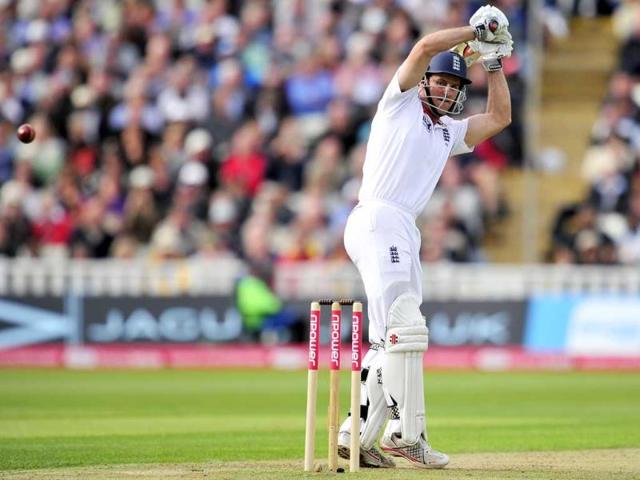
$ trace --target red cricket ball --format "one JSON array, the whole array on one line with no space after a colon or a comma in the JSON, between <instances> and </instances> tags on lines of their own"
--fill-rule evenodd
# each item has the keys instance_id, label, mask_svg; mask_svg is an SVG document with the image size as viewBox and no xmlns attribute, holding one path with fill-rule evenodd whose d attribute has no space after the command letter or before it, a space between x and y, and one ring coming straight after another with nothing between
<instances>
[{"instance_id":1,"label":"red cricket ball","mask_svg":"<svg viewBox=\"0 0 640 480\"><path fill-rule=\"evenodd\" d=\"M33 141L36 135L35 130L31 124L26 123L19 126L17 130L17 136L19 140L23 143L29 143Z\"/></svg>"}]
</instances>

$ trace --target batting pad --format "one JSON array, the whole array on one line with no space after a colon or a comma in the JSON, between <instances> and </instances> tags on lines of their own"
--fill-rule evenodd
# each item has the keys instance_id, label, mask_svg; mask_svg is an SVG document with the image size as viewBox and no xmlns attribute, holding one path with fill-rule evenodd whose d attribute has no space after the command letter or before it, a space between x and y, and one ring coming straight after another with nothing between
<instances>
[{"instance_id":1,"label":"batting pad","mask_svg":"<svg viewBox=\"0 0 640 480\"><path fill-rule=\"evenodd\" d=\"M410 294L403 294L397 298L391 306L389 312L389 319L385 341L385 351L382 370L383 380L383 389L392 402L390 408L397 407L400 419L400 432L402 443L408 446L416 443L425 429L425 414L423 376L423 356L428 347L428 330L419 309L419 303L416 297Z\"/></svg>"},{"instance_id":2,"label":"batting pad","mask_svg":"<svg viewBox=\"0 0 640 480\"><path fill-rule=\"evenodd\" d=\"M382 386L382 363L384 359L384 350L369 350L363 361L364 371L366 371L366 377L361 384L361 429L360 433L361 443L361 448L368 451L374 444L378 437L388 417L388 410ZM350 432L351 426L350 417L347 417L340 427L340 432Z\"/></svg>"}]
</instances>

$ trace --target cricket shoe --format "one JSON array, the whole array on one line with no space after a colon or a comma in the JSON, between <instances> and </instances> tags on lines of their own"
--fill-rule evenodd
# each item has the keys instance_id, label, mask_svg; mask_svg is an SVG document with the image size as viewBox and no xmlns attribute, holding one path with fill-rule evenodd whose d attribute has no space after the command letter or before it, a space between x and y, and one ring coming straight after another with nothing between
<instances>
[{"instance_id":1,"label":"cricket shoe","mask_svg":"<svg viewBox=\"0 0 640 480\"><path fill-rule=\"evenodd\" d=\"M415 444L407 446L401 446L399 441L400 437L395 433L390 436L384 435L380 442L382 450L394 456L402 457L419 467L423 468L438 469L444 468L449 462L449 457L445 454L432 449L428 442L421 436Z\"/></svg>"},{"instance_id":2,"label":"cricket shoe","mask_svg":"<svg viewBox=\"0 0 640 480\"><path fill-rule=\"evenodd\" d=\"M360 467L365 468L391 468L395 467L394 461L390 458L384 455L374 446L369 449L360 448L359 463ZM338 454L341 458L350 459L350 432L340 432L338 442Z\"/></svg>"}]
</instances>

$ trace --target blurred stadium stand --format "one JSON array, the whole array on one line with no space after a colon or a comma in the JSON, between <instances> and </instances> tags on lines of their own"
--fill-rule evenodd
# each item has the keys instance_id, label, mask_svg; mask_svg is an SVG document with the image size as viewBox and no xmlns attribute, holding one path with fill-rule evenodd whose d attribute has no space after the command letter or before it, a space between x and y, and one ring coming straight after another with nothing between
<instances>
[{"instance_id":1,"label":"blurred stadium stand","mask_svg":"<svg viewBox=\"0 0 640 480\"><path fill-rule=\"evenodd\" d=\"M502 174L502 179L511 213L510 217L499 226L498 240L495 244L489 237L491 257L493 261L512 261L519 258L535 261L542 261L549 250L549 234L560 205L574 201L584 195L586 185L580 173L582 160L587 150L592 127L597 118L600 102L606 94L608 79L615 64L617 44L608 18L574 18L569 22L566 36L547 37L545 52L541 66L540 85L531 87L540 91L534 95L531 114L536 117L529 121L530 151L529 161L526 169L512 168ZM531 221L531 228L522 227ZM522 248L532 250L523 253Z\"/></svg>"},{"instance_id":2,"label":"blurred stadium stand","mask_svg":"<svg viewBox=\"0 0 640 480\"><path fill-rule=\"evenodd\" d=\"M1 42L0 177L1 182L0 253L6 256L94 258L128 258L237 257L262 266L277 261L342 258L342 227L356 196L370 120L383 88L418 36L435 29L465 24L476 3L439 1L383 1L221 0L37 1L21 0L0 3ZM526 13L521 2L504 2L518 50L506 65L517 109L513 126L497 138L478 147L473 155L450 161L433 201L421 221L425 235L424 261L484 261L483 238L508 212L500 187L499 171L522 164L523 65L527 63ZM468 113L484 108L484 74L477 68L468 106ZM33 123L38 134L33 144L20 145L12 132L24 120Z\"/></svg>"},{"instance_id":3,"label":"blurred stadium stand","mask_svg":"<svg viewBox=\"0 0 640 480\"><path fill-rule=\"evenodd\" d=\"M78 0L0 1L0 254L10 257L151 259L200 258L239 258L266 275L274 263L346 258L342 246L342 229L357 192L370 120L383 88L417 37L429 31L464 24L480 3L439 0L242 0ZM604 264L636 259L627 205L610 207L612 194L631 199L631 174L638 157L637 88L637 2L627 2L609 19L616 4L608 1L532 2L530 16L524 2L505 0L496 3L509 16L517 50L505 65L513 97L514 121L509 129L477 147L473 154L451 159L421 221L424 242L422 255L425 262L508 262L549 260L591 262L575 255L576 246L611 241L616 250ZM553 227L553 243L547 241L559 203L580 200L593 185L589 203L608 213L605 226L572 238L558 237L575 206L566 210ZM474 81L465 115L484 109L484 72L476 67L471 72ZM29 146L17 143L14 129L25 120L36 126L37 139ZM610 77L617 42L621 44L619 72ZM591 128L594 144L585 154ZM601 169L615 172L601 179ZM606 93L598 119L596 110Z\"/></svg>"},{"instance_id":4,"label":"blurred stadium stand","mask_svg":"<svg viewBox=\"0 0 640 480\"><path fill-rule=\"evenodd\" d=\"M567 203L557 211L550 225L548 260L555 263L608 264L620 264L637 265L640 258L640 189L640 47L640 4L631 1L623 3L613 16L612 21L601 23L606 29L600 30L600 41L593 43L593 57L586 61L595 68L610 67L606 77L590 71L589 81L581 83L603 85L603 100L599 105L582 150L576 150L571 159L572 178L580 178L573 184L582 187L563 199ZM617 54L604 55L607 43L616 46Z\"/></svg>"}]
</instances>

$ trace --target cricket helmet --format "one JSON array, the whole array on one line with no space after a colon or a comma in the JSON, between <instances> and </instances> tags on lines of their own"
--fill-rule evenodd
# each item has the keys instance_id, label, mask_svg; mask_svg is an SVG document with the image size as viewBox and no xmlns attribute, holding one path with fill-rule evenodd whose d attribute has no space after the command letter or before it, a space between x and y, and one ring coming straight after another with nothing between
<instances>
[{"instance_id":1,"label":"cricket helmet","mask_svg":"<svg viewBox=\"0 0 640 480\"><path fill-rule=\"evenodd\" d=\"M449 51L445 51L435 55L431 60L421 84L425 91L426 99L422 101L427 104L434 113L441 115L453 114L455 115L462 112L466 98L466 85L473 83L467 77L467 66L463 57L455 52ZM448 74L460 79L462 83L460 90L451 87L457 94L451 106L447 111L436 105L437 101L441 106L444 101L449 100L446 95L442 96L435 96L431 95L427 80L433 74Z\"/></svg>"},{"instance_id":2,"label":"cricket helmet","mask_svg":"<svg viewBox=\"0 0 640 480\"><path fill-rule=\"evenodd\" d=\"M449 74L457 77L461 79L463 85L467 85L473 83L467 77L467 66L463 57L455 52L449 51L445 51L437 54L432 58L425 75L428 76L432 74Z\"/></svg>"}]
</instances>

